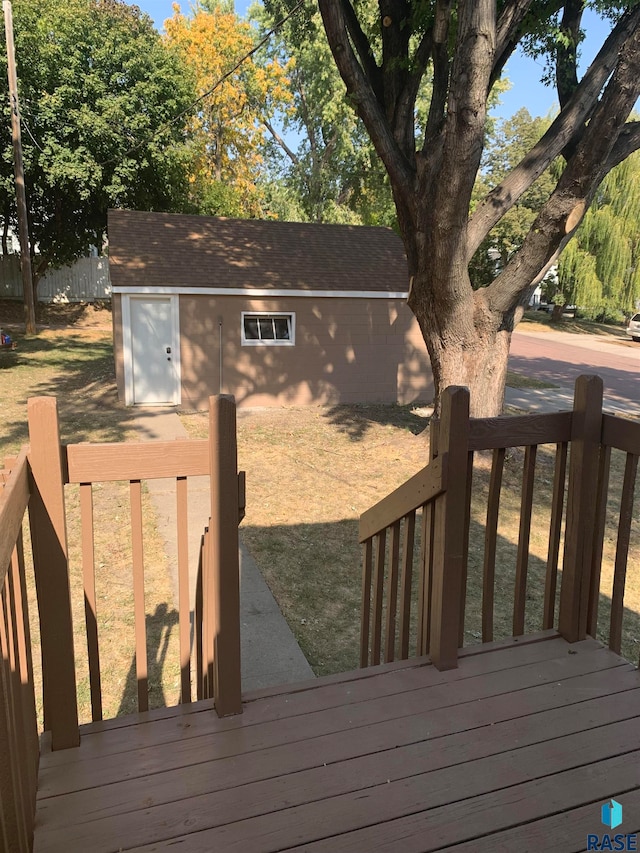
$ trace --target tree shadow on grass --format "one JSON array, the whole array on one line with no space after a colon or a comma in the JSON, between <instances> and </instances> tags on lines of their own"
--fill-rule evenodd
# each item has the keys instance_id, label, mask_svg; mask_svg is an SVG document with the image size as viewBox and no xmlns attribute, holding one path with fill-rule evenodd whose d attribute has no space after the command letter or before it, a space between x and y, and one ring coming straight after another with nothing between
<instances>
[{"instance_id":1,"label":"tree shadow on grass","mask_svg":"<svg viewBox=\"0 0 640 853\"><path fill-rule=\"evenodd\" d=\"M65 442L99 441L103 442L124 441L139 413L137 409L126 406L117 399L112 341L104 331L97 335L69 333L21 339L17 350L0 355L0 399L13 400L13 404L7 404L0 437L4 446L16 448L28 441L27 402L29 397L53 396L58 399L61 440Z\"/></svg>"},{"instance_id":2,"label":"tree shadow on grass","mask_svg":"<svg viewBox=\"0 0 640 853\"><path fill-rule=\"evenodd\" d=\"M373 424L393 427L408 431L415 435L421 434L428 425L428 419L416 413L416 404L412 404L403 406L391 404L339 404L329 408L324 415L339 431L345 433L354 441L361 441Z\"/></svg>"}]
</instances>

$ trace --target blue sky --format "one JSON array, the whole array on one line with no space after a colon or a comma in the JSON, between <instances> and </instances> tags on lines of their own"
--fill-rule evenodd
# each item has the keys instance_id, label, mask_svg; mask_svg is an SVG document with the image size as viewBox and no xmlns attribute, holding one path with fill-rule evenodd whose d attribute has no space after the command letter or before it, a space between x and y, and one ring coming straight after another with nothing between
<instances>
[{"instance_id":1,"label":"blue sky","mask_svg":"<svg viewBox=\"0 0 640 853\"><path fill-rule=\"evenodd\" d=\"M542 65L519 54L512 57L507 67L507 74L513 86L502 98L502 103L494 113L501 117L509 117L522 107L526 107L532 116L546 116L550 110L557 108L557 100L553 89L545 87L539 82L543 72ZM583 19L588 36L582 47L581 69L586 69L609 32L609 25L592 13L586 12ZM136 4L151 16L158 29L162 29L163 21L172 16L172 0L141 0ZM236 11L243 16L250 4L249 0L236 0ZM180 4L183 11L187 11L190 7L189 1Z\"/></svg>"}]
</instances>

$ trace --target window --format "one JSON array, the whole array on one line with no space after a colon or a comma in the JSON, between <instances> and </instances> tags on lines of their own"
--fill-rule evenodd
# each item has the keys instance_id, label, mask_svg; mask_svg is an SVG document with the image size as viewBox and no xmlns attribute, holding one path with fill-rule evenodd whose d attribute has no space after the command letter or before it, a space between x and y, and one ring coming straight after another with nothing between
<instances>
[{"instance_id":1,"label":"window","mask_svg":"<svg viewBox=\"0 0 640 853\"><path fill-rule=\"evenodd\" d=\"M295 341L295 314L289 313L258 312L254 313L242 312L242 345L293 345Z\"/></svg>"}]
</instances>

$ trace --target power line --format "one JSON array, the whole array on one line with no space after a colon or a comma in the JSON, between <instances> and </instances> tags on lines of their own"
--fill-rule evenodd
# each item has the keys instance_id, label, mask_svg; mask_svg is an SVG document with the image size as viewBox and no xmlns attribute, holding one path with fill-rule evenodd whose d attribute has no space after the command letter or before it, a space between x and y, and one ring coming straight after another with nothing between
<instances>
[{"instance_id":1,"label":"power line","mask_svg":"<svg viewBox=\"0 0 640 853\"><path fill-rule=\"evenodd\" d=\"M174 124L182 118L191 113L196 106L208 97L248 59L252 57L271 37L275 33L303 6L306 0L299 0L292 10L278 22L274 26L261 40L258 44L249 51L229 70L222 75L213 86L201 95L186 108L170 119L163 123L146 138L130 148L119 157L109 159L95 164L100 168L118 162L134 153L154 139L160 133Z\"/></svg>"}]
</instances>

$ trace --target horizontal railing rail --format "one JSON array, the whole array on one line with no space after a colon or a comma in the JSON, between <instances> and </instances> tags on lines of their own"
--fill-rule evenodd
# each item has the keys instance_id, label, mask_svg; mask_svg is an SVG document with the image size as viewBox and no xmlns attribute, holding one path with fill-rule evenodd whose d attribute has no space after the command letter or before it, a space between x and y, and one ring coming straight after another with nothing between
<instances>
[{"instance_id":1,"label":"horizontal railing rail","mask_svg":"<svg viewBox=\"0 0 640 853\"><path fill-rule=\"evenodd\" d=\"M30 851L32 846L39 753L39 747L25 567L23 525L30 498L27 448L23 448L16 460L7 460L0 476L0 605L0 837L5 849L21 853Z\"/></svg>"}]
</instances>

